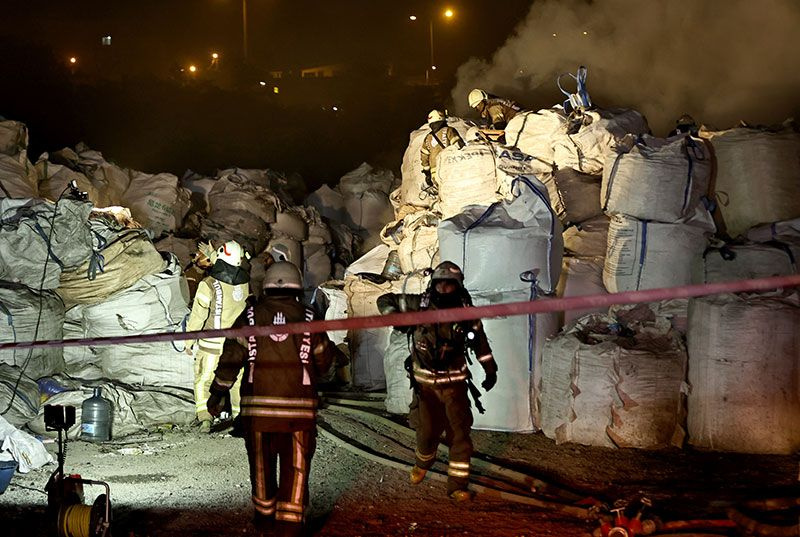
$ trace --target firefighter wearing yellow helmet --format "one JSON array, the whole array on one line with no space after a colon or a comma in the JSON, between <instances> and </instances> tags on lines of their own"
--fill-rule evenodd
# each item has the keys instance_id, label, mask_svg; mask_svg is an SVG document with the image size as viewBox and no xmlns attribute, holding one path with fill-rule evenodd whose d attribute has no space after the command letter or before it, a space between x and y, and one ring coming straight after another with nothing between
<instances>
[{"instance_id":1,"label":"firefighter wearing yellow helmet","mask_svg":"<svg viewBox=\"0 0 800 537\"><path fill-rule=\"evenodd\" d=\"M459 148L464 146L464 142L456 129L447 125L447 116L442 110L434 109L428 114L427 123L430 130L425 137L420 152L420 156L425 182L423 189L433 195L438 192L437 159L443 149L451 145L458 145Z\"/></svg>"},{"instance_id":2,"label":"firefighter wearing yellow helmet","mask_svg":"<svg viewBox=\"0 0 800 537\"><path fill-rule=\"evenodd\" d=\"M486 376L481 386L488 392L497 382L497 366L480 320L433 323L397 328L409 333L411 354L406 363L417 400L419 417L416 432L415 464L410 473L410 483L420 484L435 461L440 437L445 430L449 438L448 493L456 501L468 501L473 496L467 488L470 474L470 459L473 448L470 432L473 421L468 393L472 394L479 412L484 412L478 400L479 392L472 382L467 363L467 350L472 349ZM383 314L405 311L418 311L467 307L472 305L470 296L464 287L464 274L455 263L444 261L434 269L428 289L422 294L383 294L377 300L378 309Z\"/></svg>"},{"instance_id":3,"label":"firefighter wearing yellow helmet","mask_svg":"<svg viewBox=\"0 0 800 537\"><path fill-rule=\"evenodd\" d=\"M191 311L186 327L187 331L192 331L229 328L244 309L249 293L249 273L242 268L242 262L248 255L237 241L228 241L216 250L216 258L208 274L198 285ZM194 390L197 419L203 432L210 431L212 418L207 409L207 401L210 395L209 388L213 380L215 370L225 342L225 337L196 339L187 346L187 353L194 355L194 367L195 379ZM235 396L231 400L231 410L234 417L239 414L238 388Z\"/></svg>"},{"instance_id":4,"label":"firefighter wearing yellow helmet","mask_svg":"<svg viewBox=\"0 0 800 537\"><path fill-rule=\"evenodd\" d=\"M488 123L491 129L502 130L515 115L523 110L522 106L511 100L499 97L477 88L471 91L468 96L468 102L470 107L477 110L481 118Z\"/></svg>"}]
</instances>

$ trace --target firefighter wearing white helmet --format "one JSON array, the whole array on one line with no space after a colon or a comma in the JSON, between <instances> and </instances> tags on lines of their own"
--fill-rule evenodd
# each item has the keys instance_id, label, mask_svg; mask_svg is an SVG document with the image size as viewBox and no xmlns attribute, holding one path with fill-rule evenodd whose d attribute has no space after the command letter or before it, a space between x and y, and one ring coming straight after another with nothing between
<instances>
[{"instance_id":1,"label":"firefighter wearing white helmet","mask_svg":"<svg viewBox=\"0 0 800 537\"><path fill-rule=\"evenodd\" d=\"M216 258L207 276L199 283L186 328L187 331L192 331L229 328L244 309L249 293L249 273L242 268L242 262L248 255L237 241L227 241L215 251ZM216 338L205 338L188 342L187 353L194 355L194 371L195 377L194 390L197 419L203 432L210 431L212 418L207 409L207 401L210 395L209 390L225 340L224 336ZM240 413L239 400L238 396L231 399L231 410L234 417Z\"/></svg>"},{"instance_id":2,"label":"firefighter wearing white helmet","mask_svg":"<svg viewBox=\"0 0 800 537\"><path fill-rule=\"evenodd\" d=\"M457 501L468 501L473 496L467 488L470 474L470 459L473 449L470 433L473 420L468 393L472 395L479 411L484 412L478 400L479 392L472 382L467 363L467 351L471 349L486 374L481 386L488 392L497 382L497 366L480 320L455 322L442 322L397 328L410 333L411 353L406 362L418 407L418 423L416 429L415 464L410 473L410 483L420 484L435 461L441 432L447 431L449 439L448 494ZM383 314L405 311L420 311L473 306L470 296L464 287L464 274L454 262L444 261L433 270L429 287L424 294L384 294L377 299L378 310Z\"/></svg>"},{"instance_id":3,"label":"firefighter wearing white helmet","mask_svg":"<svg viewBox=\"0 0 800 537\"><path fill-rule=\"evenodd\" d=\"M220 413L224 400L236 390L235 380L244 372L241 384L241 424L249 461L256 530L267 531L274 525L275 535L300 535L309 499L308 484L310 466L315 449L316 425L316 410L318 403L317 380L329 370L338 351L324 332L291 334L278 332L248 338L246 348L234 340L227 340L211 388L212 396L208 402L208 410L215 415ZM289 261L279 261L270 266L265 273L264 292L259 299L250 302L234 326L275 326L314 320L314 311L299 300L302 293L302 279L299 269Z\"/></svg>"},{"instance_id":4,"label":"firefighter wearing white helmet","mask_svg":"<svg viewBox=\"0 0 800 537\"><path fill-rule=\"evenodd\" d=\"M515 115L524 109L519 104L511 100L499 97L476 88L471 91L468 96L468 102L470 107L476 109L482 119L486 121L491 129L502 130L506 125Z\"/></svg>"},{"instance_id":5,"label":"firefighter wearing white helmet","mask_svg":"<svg viewBox=\"0 0 800 537\"><path fill-rule=\"evenodd\" d=\"M464 146L464 142L456 129L447 125L447 116L442 110L434 109L428 114L427 123L430 130L424 139L420 152L420 158L425 179L423 190L435 196L438 192L437 158L443 149L451 145L458 145L459 148Z\"/></svg>"}]
</instances>

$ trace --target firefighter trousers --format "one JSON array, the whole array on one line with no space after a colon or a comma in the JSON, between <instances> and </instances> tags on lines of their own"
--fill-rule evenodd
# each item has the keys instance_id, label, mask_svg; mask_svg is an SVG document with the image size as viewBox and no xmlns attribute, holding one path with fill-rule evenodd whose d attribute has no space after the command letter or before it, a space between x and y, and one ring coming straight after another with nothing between
<instances>
[{"instance_id":1,"label":"firefighter trousers","mask_svg":"<svg viewBox=\"0 0 800 537\"><path fill-rule=\"evenodd\" d=\"M447 490L448 495L457 490L466 490L469 481L470 471L470 460L473 450L470 433L473 420L466 382L458 382L447 385L434 387L420 384L418 389L419 411L419 423L416 430L416 466L426 469L431 467L435 461L438 445L443 431L445 434L445 442L449 447L449 457Z\"/></svg>"},{"instance_id":2,"label":"firefighter trousers","mask_svg":"<svg viewBox=\"0 0 800 537\"><path fill-rule=\"evenodd\" d=\"M308 504L308 481L311 462L316 446L316 429L290 432L272 432L248 431L245 437L245 442L249 461L253 503L257 514L263 517L274 517L277 522L301 526L304 521L305 510Z\"/></svg>"},{"instance_id":3,"label":"firefighter trousers","mask_svg":"<svg viewBox=\"0 0 800 537\"><path fill-rule=\"evenodd\" d=\"M215 372L220 356L218 353L211 353L201 349L198 349L195 354L194 361L194 394L196 409L196 416L198 421L213 420L207 409L207 402L210 395L210 388L215 376ZM229 392L232 413L233 417L239 416L240 408L240 388L242 377L242 372L241 370L235 383Z\"/></svg>"}]
</instances>

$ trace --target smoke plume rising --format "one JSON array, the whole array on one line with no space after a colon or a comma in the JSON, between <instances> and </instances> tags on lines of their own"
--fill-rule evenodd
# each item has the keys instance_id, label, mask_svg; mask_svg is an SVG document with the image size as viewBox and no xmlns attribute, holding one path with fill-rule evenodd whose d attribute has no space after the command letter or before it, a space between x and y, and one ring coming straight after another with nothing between
<instances>
[{"instance_id":1,"label":"smoke plume rising","mask_svg":"<svg viewBox=\"0 0 800 537\"><path fill-rule=\"evenodd\" d=\"M459 68L452 96L458 113L467 114L466 94L475 87L516 100L529 109L548 107L565 99L554 84L557 74L576 71L580 64L588 67L587 87L595 104L601 107L633 107L646 115L655 135L666 135L680 115L687 112L700 122L720 128L732 127L742 120L752 124L778 123L800 111L800 1L788 0L537 0L515 31L489 61L473 58ZM566 76L562 81L566 89L575 92L575 81Z\"/></svg>"}]
</instances>

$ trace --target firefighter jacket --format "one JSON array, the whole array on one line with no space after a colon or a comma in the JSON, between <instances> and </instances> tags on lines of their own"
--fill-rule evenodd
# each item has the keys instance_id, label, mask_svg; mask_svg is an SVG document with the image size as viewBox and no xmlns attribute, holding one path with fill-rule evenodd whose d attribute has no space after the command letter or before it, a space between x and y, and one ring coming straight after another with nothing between
<instances>
[{"instance_id":1,"label":"firefighter jacket","mask_svg":"<svg viewBox=\"0 0 800 537\"><path fill-rule=\"evenodd\" d=\"M432 171L436 169L437 157L445 147L456 144L460 147L464 147L464 142L455 128L446 125L446 121L441 121L442 127L436 128L438 125L434 124L432 130L426 136L420 150L420 155L423 171Z\"/></svg>"},{"instance_id":2,"label":"firefighter jacket","mask_svg":"<svg viewBox=\"0 0 800 537\"><path fill-rule=\"evenodd\" d=\"M286 334L274 333L263 337L249 336L246 348L234 339L226 341L222 355L219 360L211 388L212 393L227 393L233 385L240 370L244 368L241 386L241 417L244 430L268 432L285 432L314 429L318 399L316 386L318 376L330 369L335 353L335 347L325 332L317 333ZM234 326L277 325L314 320L314 311L291 296L267 296L249 304Z\"/></svg>"},{"instance_id":3,"label":"firefighter jacket","mask_svg":"<svg viewBox=\"0 0 800 537\"><path fill-rule=\"evenodd\" d=\"M522 107L516 102L495 96L491 96L479 105L479 111L482 119L488 121L492 129L504 129L507 123L518 113L522 111Z\"/></svg>"},{"instance_id":4,"label":"firefighter jacket","mask_svg":"<svg viewBox=\"0 0 800 537\"><path fill-rule=\"evenodd\" d=\"M465 383L470 377L466 359L467 349L471 348L487 375L497 374L497 366L480 320L427 324L397 328L408 332L411 345L412 372L414 381L422 386L440 387L450 386L456 383ZM391 293L379 296L377 301L378 309L384 314L400 311L417 311L439 309L431 302L429 293L404 295L405 306L401 309L400 302L402 295ZM469 296L462 290L465 295L462 306L469 307Z\"/></svg>"},{"instance_id":5,"label":"firefighter jacket","mask_svg":"<svg viewBox=\"0 0 800 537\"><path fill-rule=\"evenodd\" d=\"M249 274L239 267L235 267L222 260L218 260L211 269L208 276L201 280L198 285L190 315L187 323L186 330L191 331L229 328L244 309L249 292ZM218 355L221 354L225 337L198 339L199 350Z\"/></svg>"}]
</instances>

